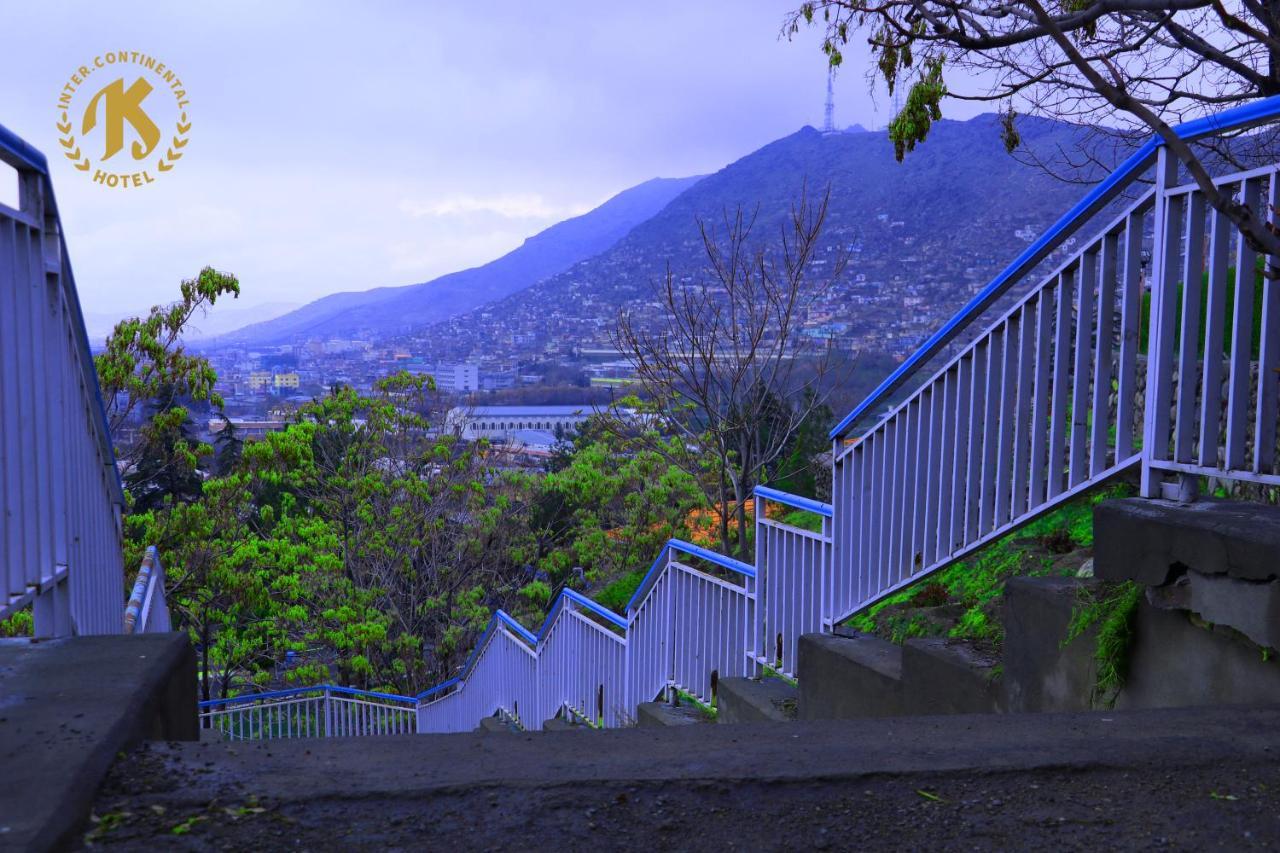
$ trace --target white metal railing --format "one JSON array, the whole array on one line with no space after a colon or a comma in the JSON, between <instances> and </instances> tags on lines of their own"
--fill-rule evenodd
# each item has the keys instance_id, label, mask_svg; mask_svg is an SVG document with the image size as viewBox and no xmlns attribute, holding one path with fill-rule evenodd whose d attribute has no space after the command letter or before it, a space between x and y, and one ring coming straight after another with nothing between
<instances>
[{"instance_id":1,"label":"white metal railing","mask_svg":"<svg viewBox=\"0 0 1280 853\"><path fill-rule=\"evenodd\" d=\"M1280 485L1277 469L1277 399L1280 388L1280 283L1258 271L1262 260L1223 215L1209 207L1196 185L1171 186L1177 174L1170 159L1162 157L1157 167L1164 208L1152 255L1155 266L1152 315L1146 410L1142 432L1143 492L1150 496L1159 496L1164 474L1173 473L1181 482L1178 492L1187 493L1199 475L1273 486ZM1252 211L1259 221L1274 222L1280 197L1280 168L1275 165L1218 178L1215 183ZM1280 259L1267 259L1272 270L1280 270Z\"/></svg>"},{"instance_id":2,"label":"white metal railing","mask_svg":"<svg viewBox=\"0 0 1280 853\"><path fill-rule=\"evenodd\" d=\"M757 614L755 657L758 662L794 678L798 670L798 641L802 634L820 632L830 627L828 603L831 598L830 552L833 509L830 505L762 487L756 489L756 554L757 580L760 597L756 610ZM769 502L804 510L821 520L821 531L810 531L767 518L767 507Z\"/></svg>"},{"instance_id":3,"label":"white metal railing","mask_svg":"<svg viewBox=\"0 0 1280 853\"><path fill-rule=\"evenodd\" d=\"M1144 495L1189 494L1198 475L1276 485L1276 404L1280 373L1280 294L1274 281L1263 280L1261 305L1254 304L1256 254L1220 214L1210 213L1198 187L1172 185L1176 171L1163 149L1156 156L1156 184L852 444L838 441L833 480L834 504L839 508L834 537L832 619L843 617L953 561L1123 470L1141 467ZM1264 221L1273 216L1277 186L1275 166L1220 178ZM1144 233L1154 238L1149 308L1144 306L1141 261ZM1139 353L1143 328L1149 329L1149 356ZM1251 329L1259 328L1259 354L1251 353ZM1181 486L1162 481L1165 471L1180 475Z\"/></svg>"},{"instance_id":4,"label":"white metal railing","mask_svg":"<svg viewBox=\"0 0 1280 853\"><path fill-rule=\"evenodd\" d=\"M349 737L412 733L416 731L417 699L329 685L268 692L200 702L200 727L234 740L321 737Z\"/></svg>"},{"instance_id":5,"label":"white metal railing","mask_svg":"<svg viewBox=\"0 0 1280 853\"><path fill-rule=\"evenodd\" d=\"M627 608L626 619L573 590L562 591L538 635L532 634L500 610L459 676L422 695L418 723L422 732L466 731L475 727L481 718L500 714L527 728L540 728L544 721L563 712L598 726L613 727L632 722L636 705L682 689L707 704L714 701L716 680L755 672L755 571L751 566L679 540L671 540L656 559Z\"/></svg>"},{"instance_id":6,"label":"white metal railing","mask_svg":"<svg viewBox=\"0 0 1280 853\"><path fill-rule=\"evenodd\" d=\"M854 443L840 447L834 464L833 503L840 511L835 523L831 615L836 622L870 602L958 559L1092 485L1138 463L1134 432L1139 377L1139 332L1142 322L1141 248L1145 226L1153 207L1154 191L1145 194L1001 316L990 327Z\"/></svg>"},{"instance_id":7,"label":"white metal railing","mask_svg":"<svg viewBox=\"0 0 1280 853\"><path fill-rule=\"evenodd\" d=\"M0 591L0 619L30 605L37 637L120 632L125 583L120 525L123 498L100 394L45 157L0 126L0 161L17 170L18 208L0 205L0 560L4 589Z\"/></svg>"}]
</instances>

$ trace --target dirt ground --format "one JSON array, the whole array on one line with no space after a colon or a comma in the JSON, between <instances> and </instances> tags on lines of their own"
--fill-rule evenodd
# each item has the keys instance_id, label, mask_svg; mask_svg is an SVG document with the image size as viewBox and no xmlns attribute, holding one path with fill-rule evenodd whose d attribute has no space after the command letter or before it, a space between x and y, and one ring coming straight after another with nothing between
<instances>
[{"instance_id":1,"label":"dirt ground","mask_svg":"<svg viewBox=\"0 0 1280 853\"><path fill-rule=\"evenodd\" d=\"M753 850L933 850L1280 849L1280 763L1231 763L1208 767L1131 770L1099 769L887 774L850 780L600 782L545 786L494 784L441 789L404 798L377 796L274 801L256 796L249 783L225 778L215 771L171 763L163 749L143 748L119 759L99 794L83 843L91 848L225 850L675 850L711 848Z\"/></svg>"}]
</instances>

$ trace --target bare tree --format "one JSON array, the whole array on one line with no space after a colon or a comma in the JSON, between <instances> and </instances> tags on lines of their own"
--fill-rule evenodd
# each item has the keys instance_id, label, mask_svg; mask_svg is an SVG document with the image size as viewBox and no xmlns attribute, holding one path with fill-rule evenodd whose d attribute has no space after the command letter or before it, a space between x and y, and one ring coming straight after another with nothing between
<instances>
[{"instance_id":1,"label":"bare tree","mask_svg":"<svg viewBox=\"0 0 1280 853\"><path fill-rule=\"evenodd\" d=\"M1212 183L1208 163L1215 146L1189 144L1174 133L1171 125L1280 92L1280 0L1071 0L1050 6L1039 0L817 0L805 3L789 16L783 32L790 35L807 23L825 28L823 48L833 66L842 64L842 48L859 33L867 39L875 65L868 74L884 79L891 92L905 77L911 77L910 91L889 129L899 158L925 139L945 99L1005 102L1003 129L1006 146L1012 151L1020 143L1014 120L1015 109L1113 131L1114 137L1132 142L1154 131L1186 170L1212 206L1226 215L1257 251L1280 255L1280 238L1260 214ZM954 90L943 72L960 71L968 79L971 90Z\"/></svg>"},{"instance_id":2,"label":"bare tree","mask_svg":"<svg viewBox=\"0 0 1280 853\"><path fill-rule=\"evenodd\" d=\"M732 495L737 523L737 552L745 555L749 547L744 506L764 472L776 463L806 419L821 408L831 383L826 380L835 363L829 343L802 333L811 306L844 271L844 254L835 251L818 258L820 237L828 209L829 189L815 205L803 191L773 246L762 245L754 233L759 210L724 212L721 234L701 219L698 223L708 265L699 281L679 278L669 269L657 289L658 315L643 309L622 310L613 342L632 362L639 382L657 417L658 432L674 434L676 440L655 443L671 460L705 481L698 462L709 453L714 465L709 498L720 508L720 537L725 551L732 551L727 508Z\"/></svg>"}]
</instances>

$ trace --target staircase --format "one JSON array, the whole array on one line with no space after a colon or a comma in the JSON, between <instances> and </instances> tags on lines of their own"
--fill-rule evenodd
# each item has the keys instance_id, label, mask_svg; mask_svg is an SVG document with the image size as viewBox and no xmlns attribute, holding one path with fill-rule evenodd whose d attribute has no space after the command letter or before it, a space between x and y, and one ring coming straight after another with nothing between
<instances>
[{"instance_id":1,"label":"staircase","mask_svg":"<svg viewBox=\"0 0 1280 853\"><path fill-rule=\"evenodd\" d=\"M640 704L684 693L704 704L715 704L720 682L770 670L795 679L803 635L830 634L851 614L958 560L1075 496L1129 471L1140 474L1143 496L1192 498L1199 478L1280 487L1276 464L1277 401L1280 396L1280 284L1267 279L1254 296L1256 254L1181 176L1166 148L1152 138L1021 254L833 429L832 505L759 487L754 566L676 539L667 543L621 615L572 590L563 591L536 633L499 610L458 675L416 697L381 694L328 685L203 702L202 726L234 739L466 731L493 715L524 729L558 718L607 728L633 724ZM20 208L0 208L0 260L15 272L0 313L4 504L27 509L2 518L7 591L0 616L33 603L39 636L119 631L119 486L44 157L0 128L0 158L19 172ZM168 627L159 562L151 552L135 587L124 625L134 631ZM1280 117L1280 98L1271 98L1176 128L1183 139L1242 132ZM1216 179L1264 220L1272 220L1280 195L1276 164ZM769 503L810 511L823 519L820 533L768 519ZM1232 329L1258 328L1255 343Z\"/></svg>"},{"instance_id":2,"label":"staircase","mask_svg":"<svg viewBox=\"0 0 1280 853\"><path fill-rule=\"evenodd\" d=\"M795 679L802 635L829 632L852 614L950 564L1075 497L1123 473L1138 472L1145 497L1193 498L1197 477L1276 486L1277 393L1280 386L1280 283L1266 280L1254 304L1255 253L1191 183L1182 183L1175 160L1152 138L1031 245L833 429L833 503L829 505L763 487L756 490L756 565L746 564L676 539L666 544L621 616L569 589L562 592L536 634L499 610L459 675L415 697L364 697L389 709L416 706L418 732L460 732L495 714L527 729L561 717L608 728L633 724L640 705L682 693L711 706L721 680L757 676L764 667ZM1176 128L1184 140L1246 130L1280 117L1280 98L1272 98ZM1276 164L1216 179L1264 219L1273 219L1280 190ZM816 513L824 520L819 534L767 518L769 502ZM272 696L205 702L206 725L215 725L238 707L261 708ZM896 662L882 666L885 712L902 712L892 698ZM916 649L917 667L938 662L939 650ZM1247 337L1230 331L1257 325L1257 352Z\"/></svg>"}]
</instances>

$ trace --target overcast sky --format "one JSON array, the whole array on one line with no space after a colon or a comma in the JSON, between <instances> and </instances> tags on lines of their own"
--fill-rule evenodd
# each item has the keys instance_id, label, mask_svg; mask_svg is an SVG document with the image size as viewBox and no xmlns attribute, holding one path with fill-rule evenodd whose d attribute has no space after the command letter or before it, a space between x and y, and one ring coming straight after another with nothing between
<instances>
[{"instance_id":1,"label":"overcast sky","mask_svg":"<svg viewBox=\"0 0 1280 853\"><path fill-rule=\"evenodd\" d=\"M555 221L574 215L645 179L708 173L805 124L821 125L826 73L815 30L789 42L778 38L789 0L615 3L584 2L388 3L258 2L205 4L0 1L0 122L49 155L83 303L90 313L126 313L175 297L177 282L208 263L240 276L244 305L305 301L332 292L417 282L495 258ZM193 125L187 157L151 186L125 191L100 188L57 154L54 108L58 91L73 68L108 50L142 50L169 64L186 82ZM886 103L872 103L863 74L866 59L854 52L837 82L837 123L878 126L886 122Z\"/></svg>"}]
</instances>

